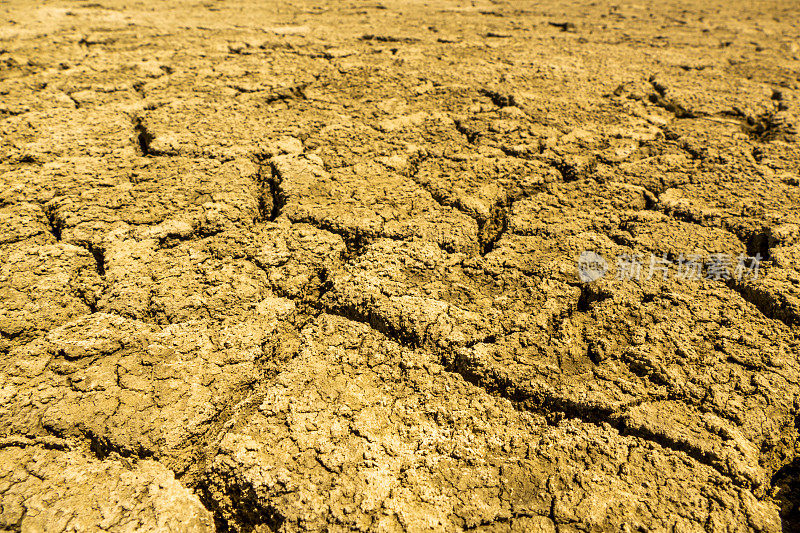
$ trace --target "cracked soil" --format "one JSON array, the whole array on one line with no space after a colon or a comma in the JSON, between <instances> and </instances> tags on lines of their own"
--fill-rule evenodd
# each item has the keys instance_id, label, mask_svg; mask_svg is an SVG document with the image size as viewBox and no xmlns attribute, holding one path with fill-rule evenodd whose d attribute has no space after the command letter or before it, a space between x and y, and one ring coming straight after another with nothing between
<instances>
[{"instance_id":1,"label":"cracked soil","mask_svg":"<svg viewBox=\"0 0 800 533\"><path fill-rule=\"evenodd\" d=\"M787 0L620 2L473 0L310 2L0 0L0 531L266 531L800 532L800 7ZM619 276L613 258L639 256L665 259L759 256L758 277ZM579 278L578 257L587 249L609 260L608 275L590 283Z\"/></svg>"}]
</instances>

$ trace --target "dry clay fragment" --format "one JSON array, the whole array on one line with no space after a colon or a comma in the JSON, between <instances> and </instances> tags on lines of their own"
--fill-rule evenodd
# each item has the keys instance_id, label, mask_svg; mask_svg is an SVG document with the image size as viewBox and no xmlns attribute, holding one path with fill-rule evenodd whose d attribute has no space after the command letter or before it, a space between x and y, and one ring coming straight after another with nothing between
<instances>
[{"instance_id":1,"label":"dry clay fragment","mask_svg":"<svg viewBox=\"0 0 800 533\"><path fill-rule=\"evenodd\" d=\"M170 471L153 460L130 461L123 458L99 460L75 451L50 450L34 446L21 448L12 446L0 449L0 529L9 530L54 532L99 530L113 532L142 531L164 532L177 531L214 532L215 528L213 517L194 494L181 485Z\"/></svg>"}]
</instances>

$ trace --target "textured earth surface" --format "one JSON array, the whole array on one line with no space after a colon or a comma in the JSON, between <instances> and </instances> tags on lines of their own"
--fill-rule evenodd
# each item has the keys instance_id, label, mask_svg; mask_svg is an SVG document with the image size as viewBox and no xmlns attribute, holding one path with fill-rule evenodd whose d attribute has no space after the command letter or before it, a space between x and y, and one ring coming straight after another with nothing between
<instances>
[{"instance_id":1,"label":"textured earth surface","mask_svg":"<svg viewBox=\"0 0 800 533\"><path fill-rule=\"evenodd\" d=\"M789 1L537 2L490 1L258 2L229 1L0 1L0 531L531 531L790 532L800 528L800 5ZM671 266L690 254L706 260L761 256L758 276L625 276L619 257L665 258ZM592 283L579 278L578 259L586 249L608 259L609 273Z\"/></svg>"}]
</instances>

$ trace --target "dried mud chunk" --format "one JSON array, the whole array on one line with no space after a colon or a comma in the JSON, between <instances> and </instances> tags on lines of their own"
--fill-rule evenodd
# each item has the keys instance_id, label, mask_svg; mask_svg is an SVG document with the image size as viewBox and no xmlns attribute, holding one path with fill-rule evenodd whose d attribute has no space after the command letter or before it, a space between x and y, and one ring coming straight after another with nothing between
<instances>
[{"instance_id":1,"label":"dried mud chunk","mask_svg":"<svg viewBox=\"0 0 800 533\"><path fill-rule=\"evenodd\" d=\"M264 357L283 357L295 342L292 327L295 306L291 301L274 298L263 300L257 311L234 322L213 327L199 322L187 322L162 328L103 313L94 314L51 331L46 337L12 351L1 373L4 393L0 406L0 419L6 434L38 435L51 433L65 437L90 439L99 454L119 453L126 456L155 457L176 472L189 473L197 469L201 448L214 438L223 421L219 417L240 401L246 391L265 375Z\"/></svg>"},{"instance_id":2,"label":"dried mud chunk","mask_svg":"<svg viewBox=\"0 0 800 533\"><path fill-rule=\"evenodd\" d=\"M324 272L335 269L345 254L345 245L339 236L302 224L293 225L268 224L223 232L213 237L182 242L180 235L173 234L179 227L166 225L143 229L135 229L125 234L116 234L105 243L106 277L109 288L99 304L99 309L141 319L169 323L186 320L235 320L238 315L246 315L257 309L263 299L278 295L297 298L311 297L320 291Z\"/></svg>"},{"instance_id":3,"label":"dried mud chunk","mask_svg":"<svg viewBox=\"0 0 800 533\"><path fill-rule=\"evenodd\" d=\"M412 176L414 181L426 189L441 204L455 207L477 220L479 228L479 238L482 243L489 243L496 239L505 228L508 209L514 201L544 189L550 183L561 181L561 173L541 161L529 161L512 157L490 158L474 156L455 161L442 158L428 158L421 162Z\"/></svg>"},{"instance_id":4,"label":"dried mud chunk","mask_svg":"<svg viewBox=\"0 0 800 533\"><path fill-rule=\"evenodd\" d=\"M284 198L283 214L294 222L306 222L341 235L352 242L383 237L403 240L421 238L440 244L443 248L454 251L473 253L477 250L477 228L474 220L453 208L442 207L423 189L404 176L389 171L375 162L359 164L347 168L325 171L317 160L300 156L283 156L272 159L280 180L280 190Z\"/></svg>"},{"instance_id":5,"label":"dried mud chunk","mask_svg":"<svg viewBox=\"0 0 800 533\"><path fill-rule=\"evenodd\" d=\"M346 244L340 236L305 224L299 223L290 225L274 224L261 226L257 232L249 233L245 232L222 234L209 245L215 254L223 254L232 248L244 250L247 257L266 273L271 287L277 293L285 297L308 299L315 303L329 274L339 269L347 253Z\"/></svg>"},{"instance_id":6,"label":"dried mud chunk","mask_svg":"<svg viewBox=\"0 0 800 533\"><path fill-rule=\"evenodd\" d=\"M625 161L609 167L599 166L598 176L609 176L616 181L620 181L643 187L655 194L658 194L669 188L679 187L684 184L690 183L698 165L689 154L684 153L671 143L646 143L640 147L641 156L629 161Z\"/></svg>"},{"instance_id":7,"label":"dried mud chunk","mask_svg":"<svg viewBox=\"0 0 800 533\"><path fill-rule=\"evenodd\" d=\"M47 111L27 113L0 121L0 133L6 146L2 160L44 162L68 155L84 155L97 157L108 156L136 156L133 131L130 120L125 114L99 110L80 110L52 109Z\"/></svg>"},{"instance_id":8,"label":"dried mud chunk","mask_svg":"<svg viewBox=\"0 0 800 533\"><path fill-rule=\"evenodd\" d=\"M752 149L752 155L755 161L771 169L780 175L785 177L784 182L795 187L799 184L797 175L800 170L800 144L796 143L789 143L778 140L766 143L762 143Z\"/></svg>"},{"instance_id":9,"label":"dried mud chunk","mask_svg":"<svg viewBox=\"0 0 800 533\"><path fill-rule=\"evenodd\" d=\"M129 162L122 172L112 171L110 182L97 184L92 187L69 189L49 202L48 208L58 220L62 229L62 239L76 243L90 243L101 248L104 239L112 230L129 225L139 226L170 223L188 225L191 233L212 234L239 223L252 223L259 215L259 203L260 187L257 180L258 167L249 160L237 160L225 163L211 160L194 160L171 158L167 161L141 159Z\"/></svg>"},{"instance_id":10,"label":"dried mud chunk","mask_svg":"<svg viewBox=\"0 0 800 533\"><path fill-rule=\"evenodd\" d=\"M298 109L289 110L266 103L209 103L190 98L185 100L175 101L144 114L141 119L142 128L150 138L146 148L149 154L210 158L228 160L258 155L277 155L282 152L275 139L286 136L299 137L307 129L302 120L298 120ZM309 117L308 121L314 123L324 111L314 109L316 117Z\"/></svg>"},{"instance_id":11,"label":"dried mud chunk","mask_svg":"<svg viewBox=\"0 0 800 533\"><path fill-rule=\"evenodd\" d=\"M107 56L93 57L74 66L66 65L54 79L50 79L47 88L60 90L64 96L69 95L68 103L82 109L102 106L107 109L117 109L127 111L136 107L142 97L141 90L147 81L166 75L170 68L167 64L156 60L150 60L149 55L142 51L131 51L117 56L116 61L109 61Z\"/></svg>"},{"instance_id":12,"label":"dried mud chunk","mask_svg":"<svg viewBox=\"0 0 800 533\"><path fill-rule=\"evenodd\" d=\"M724 181L732 174L748 175L753 174L759 175L764 169L758 165L754 154L758 153L752 141L743 130L744 119L738 118L704 118L688 119L672 122L664 129L668 140L660 147L667 150L670 145L690 157L702 172L722 172ZM695 179L688 183L697 183Z\"/></svg>"},{"instance_id":13,"label":"dried mud chunk","mask_svg":"<svg viewBox=\"0 0 800 533\"><path fill-rule=\"evenodd\" d=\"M445 113L430 110L431 102L421 101L412 109L394 110L394 99L378 103L379 111L374 112L380 117L374 124L365 109L354 116L338 117L323 128L310 134L305 143L313 153L321 157L328 169L346 167L375 160L379 161L422 150L438 154L460 154L469 144L459 132L452 118ZM383 108L392 112L382 112Z\"/></svg>"},{"instance_id":14,"label":"dried mud chunk","mask_svg":"<svg viewBox=\"0 0 800 533\"><path fill-rule=\"evenodd\" d=\"M770 259L774 262L776 267L783 268L800 272L800 242L790 245L779 246L770 249Z\"/></svg>"},{"instance_id":15,"label":"dried mud chunk","mask_svg":"<svg viewBox=\"0 0 800 533\"><path fill-rule=\"evenodd\" d=\"M609 233L620 224L622 218L647 208L649 193L641 187L619 182L598 183L593 180L581 180L567 183L559 183L548 186L546 190L535 193L514 203L510 211L508 221L508 232L523 235L539 235L553 237L562 237L588 231Z\"/></svg>"},{"instance_id":16,"label":"dried mud chunk","mask_svg":"<svg viewBox=\"0 0 800 533\"><path fill-rule=\"evenodd\" d=\"M718 226L722 225L722 221L725 217L725 212L703 198L689 194L681 189L675 188L669 188L660 195L658 199L660 209L670 215L699 224L710 226Z\"/></svg>"},{"instance_id":17,"label":"dried mud chunk","mask_svg":"<svg viewBox=\"0 0 800 533\"><path fill-rule=\"evenodd\" d=\"M677 220L660 213L646 211L630 216L622 216L618 231L611 234L611 238L618 243L632 248L636 251L645 251L675 261L682 255L686 256L697 255L707 262L712 254L721 254L734 261L742 254L746 252L745 245L734 234L719 228L709 228Z\"/></svg>"},{"instance_id":18,"label":"dried mud chunk","mask_svg":"<svg viewBox=\"0 0 800 533\"><path fill-rule=\"evenodd\" d=\"M272 43L262 35L254 40L223 45L222 50L204 50L203 55L190 52L171 56L167 64L156 64L152 61L133 64L139 76L145 75L147 79L141 90L147 97L156 101L169 101L173 103L200 102L210 107L230 102L235 109L241 101L255 105L294 99L300 100L304 99L304 88L315 81L316 72L328 66L327 62L319 58L315 59L305 54L284 51L288 44L286 38L278 38ZM218 131L235 132L228 124L217 124ZM172 125L180 123L182 117L173 117L173 121L163 123ZM213 48L221 41L214 41ZM196 132L201 136L207 135L202 132Z\"/></svg>"},{"instance_id":19,"label":"dried mud chunk","mask_svg":"<svg viewBox=\"0 0 800 533\"><path fill-rule=\"evenodd\" d=\"M56 239L51 232L48 219L40 206L29 203L23 203L8 206L0 207L0 246L4 250L0 253L0 257L4 256L9 248L7 245L23 241L28 245L40 245L53 243Z\"/></svg>"},{"instance_id":20,"label":"dried mud chunk","mask_svg":"<svg viewBox=\"0 0 800 533\"><path fill-rule=\"evenodd\" d=\"M6 117L20 115L33 111L43 112L54 108L75 109L75 104L68 95L52 87L41 87L41 78L32 77L0 79L0 93L3 97L3 101L0 105L0 120Z\"/></svg>"},{"instance_id":21,"label":"dried mud chunk","mask_svg":"<svg viewBox=\"0 0 800 533\"><path fill-rule=\"evenodd\" d=\"M703 224L721 226L734 232L743 239L748 239L750 233L756 233L764 226L775 226L800 223L800 216L795 207L800 201L800 191L784 182L768 172L762 175L755 173L725 174L715 171L696 179L696 183L682 185L678 188L669 189L659 196L659 208L670 214Z\"/></svg>"},{"instance_id":22,"label":"dried mud chunk","mask_svg":"<svg viewBox=\"0 0 800 533\"><path fill-rule=\"evenodd\" d=\"M386 135L367 125L360 123L357 118L340 118L315 132L311 132L305 143L309 152L321 158L324 163L326 169L342 168L384 157L389 157L398 153L405 153L408 145L396 135Z\"/></svg>"},{"instance_id":23,"label":"dried mud chunk","mask_svg":"<svg viewBox=\"0 0 800 533\"><path fill-rule=\"evenodd\" d=\"M0 267L0 326L3 352L15 344L26 341L41 333L81 315L91 312L104 285L96 270L96 263L92 255L84 249L64 243L28 246L24 241L18 246L3 249L3 261Z\"/></svg>"},{"instance_id":24,"label":"dried mud chunk","mask_svg":"<svg viewBox=\"0 0 800 533\"><path fill-rule=\"evenodd\" d=\"M648 268L651 254L660 260L665 257L674 263L681 257L698 256L707 262L712 254L722 254L732 261L747 251L745 246L733 233L717 227L708 227L676 219L661 213L645 210L646 194L641 188L632 185L604 184L600 188L600 197L605 191L615 196L614 203L619 209L586 191L566 197L560 192L541 193L522 200L514 204L509 221L508 234L541 238L544 251L554 239L574 239L583 234L595 234L616 244L632 249ZM515 241L512 236L506 244ZM502 243L494 243L497 248Z\"/></svg>"},{"instance_id":25,"label":"dried mud chunk","mask_svg":"<svg viewBox=\"0 0 800 533\"><path fill-rule=\"evenodd\" d=\"M448 254L432 243L420 241L405 243L381 240L368 247L365 252L332 279L332 287L323 300L323 305L334 312L371 323L391 336L419 345L445 349L456 346L469 345L503 333L508 328L513 328L513 322L504 321L506 314L536 308L537 319L547 322L548 310L545 305L549 289L563 297L570 290L557 286L542 288L537 281L512 273L507 279L494 281L491 273L481 271L480 267L472 269L464 265L466 258L463 254Z\"/></svg>"},{"instance_id":26,"label":"dried mud chunk","mask_svg":"<svg viewBox=\"0 0 800 533\"><path fill-rule=\"evenodd\" d=\"M271 295L265 273L253 263L242 258L216 258L207 250L189 244L157 251L157 241L122 243L110 250L108 276L112 290L100 303L100 309L118 312L128 316L153 319L163 323L172 323L190 320L219 320L247 312L255 308L258 302Z\"/></svg>"},{"instance_id":27,"label":"dried mud chunk","mask_svg":"<svg viewBox=\"0 0 800 533\"><path fill-rule=\"evenodd\" d=\"M65 156L42 164L17 166L7 164L0 173L0 202L9 204L31 202L45 204L55 197L71 194L78 196L82 190L118 186L132 179L128 170L146 160L125 156L115 157Z\"/></svg>"},{"instance_id":28,"label":"dried mud chunk","mask_svg":"<svg viewBox=\"0 0 800 533\"><path fill-rule=\"evenodd\" d=\"M664 72L650 79L652 90L649 96L650 101L671 110L679 118L714 115L729 114L735 110L744 115L758 115L774 108L771 99L772 90L762 84L739 78L732 80L722 74L718 68L712 67L699 70Z\"/></svg>"},{"instance_id":29,"label":"dried mud chunk","mask_svg":"<svg viewBox=\"0 0 800 533\"><path fill-rule=\"evenodd\" d=\"M762 263L757 279L753 275L744 276L740 279L731 279L729 283L745 299L753 304L766 316L783 322L792 329L800 324L800 271L796 269L786 269L774 266L769 263Z\"/></svg>"},{"instance_id":30,"label":"dried mud chunk","mask_svg":"<svg viewBox=\"0 0 800 533\"><path fill-rule=\"evenodd\" d=\"M213 517L203 506L197 497L175 480L173 473L155 461L98 460L74 451L58 451L29 446L24 448L8 447L0 449L0 499L3 503L0 513L0 527L10 530L35 531L80 531L98 528L108 532L138 530L215 532Z\"/></svg>"},{"instance_id":31,"label":"dried mud chunk","mask_svg":"<svg viewBox=\"0 0 800 533\"><path fill-rule=\"evenodd\" d=\"M299 528L315 531L339 527L362 531L459 531L502 522L504 531L530 531L534 525L553 532L557 526L604 531L634 529L701 531L709 521L735 528L757 519L764 531L780 531L776 506L756 500L748 491L735 488L714 470L682 454L633 437L623 437L612 429L570 421L549 428L538 416L514 410L509 402L492 396L443 369L424 352L403 348L364 325L324 314L304 330L300 354L257 392L260 404L255 412L238 418L224 438L202 481L206 494L218 504L217 512L230 523L290 532Z\"/></svg>"}]
</instances>

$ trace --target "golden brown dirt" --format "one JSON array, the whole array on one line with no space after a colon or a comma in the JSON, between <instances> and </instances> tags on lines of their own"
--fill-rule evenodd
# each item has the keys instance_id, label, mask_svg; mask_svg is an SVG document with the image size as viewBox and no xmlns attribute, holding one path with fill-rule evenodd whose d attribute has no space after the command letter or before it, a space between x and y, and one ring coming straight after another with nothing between
<instances>
[{"instance_id":1,"label":"golden brown dirt","mask_svg":"<svg viewBox=\"0 0 800 533\"><path fill-rule=\"evenodd\" d=\"M786 1L547 2L477 1L278 2L26 1L0 1L0 530L17 531L645 531L800 531L800 338L800 4ZM675 275L626 279L615 258L637 254L677 260L696 253L707 267L714 257L762 256L758 277L685 279ZM609 272L592 282L579 277L578 260L586 250L608 259Z\"/></svg>"}]
</instances>

